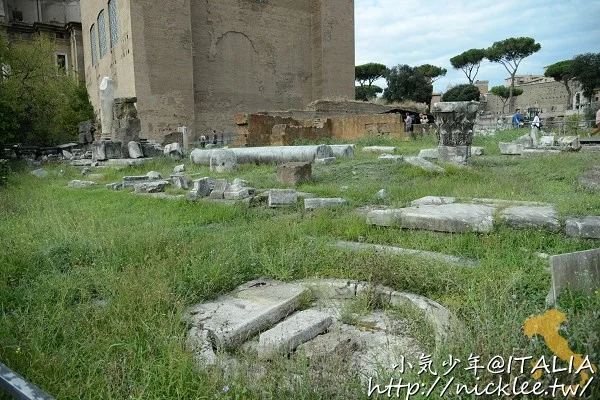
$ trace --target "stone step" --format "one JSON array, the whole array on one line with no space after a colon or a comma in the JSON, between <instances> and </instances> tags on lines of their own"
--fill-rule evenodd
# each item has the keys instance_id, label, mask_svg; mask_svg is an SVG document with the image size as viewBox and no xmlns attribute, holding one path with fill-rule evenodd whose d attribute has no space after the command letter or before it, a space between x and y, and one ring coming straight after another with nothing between
<instances>
[{"instance_id":1,"label":"stone step","mask_svg":"<svg viewBox=\"0 0 600 400\"><path fill-rule=\"evenodd\" d=\"M258 356L263 359L267 359L279 355L284 355L293 351L301 344L306 342L314 338L318 335L326 331L332 323L332 318L328 314L310 309L297 313L260 335L258 349Z\"/></svg>"},{"instance_id":2,"label":"stone step","mask_svg":"<svg viewBox=\"0 0 600 400\"><path fill-rule=\"evenodd\" d=\"M231 293L220 298L215 301L201 304L187 311L187 320L191 325L208 331L214 346L230 349L240 345L259 332L268 328L292 313L298 308L302 294L306 289L300 285L267 280L259 280L249 282L240 286Z\"/></svg>"}]
</instances>

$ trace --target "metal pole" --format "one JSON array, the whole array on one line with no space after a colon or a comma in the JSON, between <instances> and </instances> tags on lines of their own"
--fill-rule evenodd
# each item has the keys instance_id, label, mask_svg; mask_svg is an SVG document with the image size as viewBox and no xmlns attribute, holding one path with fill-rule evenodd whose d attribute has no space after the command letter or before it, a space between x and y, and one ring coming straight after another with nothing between
<instances>
[{"instance_id":1,"label":"metal pole","mask_svg":"<svg viewBox=\"0 0 600 400\"><path fill-rule=\"evenodd\" d=\"M6 366L0 362L0 389L2 389L12 397L18 400L55 400L55 398L44 392L36 386L29 382Z\"/></svg>"}]
</instances>

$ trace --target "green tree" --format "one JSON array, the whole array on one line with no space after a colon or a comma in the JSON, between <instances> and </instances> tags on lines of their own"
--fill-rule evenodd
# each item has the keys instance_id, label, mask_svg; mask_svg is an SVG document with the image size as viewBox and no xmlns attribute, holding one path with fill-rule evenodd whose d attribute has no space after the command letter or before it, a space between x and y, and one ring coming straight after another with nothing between
<instances>
[{"instance_id":1,"label":"green tree","mask_svg":"<svg viewBox=\"0 0 600 400\"><path fill-rule=\"evenodd\" d=\"M355 80L358 81L360 86L371 86L375 80L385 77L388 71L387 67L385 65L376 63L366 63L368 64L359 65L355 67Z\"/></svg>"},{"instance_id":2,"label":"green tree","mask_svg":"<svg viewBox=\"0 0 600 400\"><path fill-rule=\"evenodd\" d=\"M583 95L592 102L592 97L595 89L600 87L600 53L586 53L575 56L571 61L570 70L573 79L579 82L583 89Z\"/></svg>"},{"instance_id":3,"label":"green tree","mask_svg":"<svg viewBox=\"0 0 600 400\"><path fill-rule=\"evenodd\" d=\"M486 58L492 62L496 62L502 64L509 73L511 78L511 84L509 90L509 96L508 100L510 112L514 111L514 102L513 97L514 89L514 78L521 62L525 58L541 49L541 45L532 38L526 37L521 37L517 38L510 38L500 41L495 42L491 47L486 50Z\"/></svg>"},{"instance_id":4,"label":"green tree","mask_svg":"<svg viewBox=\"0 0 600 400\"><path fill-rule=\"evenodd\" d=\"M388 102L400 102L408 100L429 104L432 98L433 88L429 78L424 75L417 67L411 67L407 65L399 65L392 68L387 76L387 87L384 91L383 96Z\"/></svg>"},{"instance_id":5,"label":"green tree","mask_svg":"<svg viewBox=\"0 0 600 400\"><path fill-rule=\"evenodd\" d=\"M417 68L424 76L428 78L431 84L440 78L446 75L447 71L445 68L439 67L429 64L425 64L417 67Z\"/></svg>"},{"instance_id":6,"label":"green tree","mask_svg":"<svg viewBox=\"0 0 600 400\"><path fill-rule=\"evenodd\" d=\"M491 93L497 96L502 100L503 104L502 113L504 113L506 105L511 96L510 88L503 86L495 86L490 89L490 93ZM524 91L520 88L514 88L512 92L512 97L516 97L520 96Z\"/></svg>"},{"instance_id":7,"label":"green tree","mask_svg":"<svg viewBox=\"0 0 600 400\"><path fill-rule=\"evenodd\" d=\"M572 100L571 90L569 84L572 78L571 69L571 60L565 60L553 64L547 67L544 73L544 76L553 78L556 82L561 82L564 84L568 94L567 105L567 109L571 109L571 98Z\"/></svg>"},{"instance_id":8,"label":"green tree","mask_svg":"<svg viewBox=\"0 0 600 400\"><path fill-rule=\"evenodd\" d=\"M451 66L456 69L461 69L465 74L468 79L470 84L474 84L473 83L477 75L482 61L486 56L486 49L470 49L450 59Z\"/></svg>"},{"instance_id":9,"label":"green tree","mask_svg":"<svg viewBox=\"0 0 600 400\"><path fill-rule=\"evenodd\" d=\"M368 86L355 86L355 99L362 101L368 101L376 97L378 93L382 93L384 91L381 87L374 85Z\"/></svg>"},{"instance_id":10,"label":"green tree","mask_svg":"<svg viewBox=\"0 0 600 400\"><path fill-rule=\"evenodd\" d=\"M446 102L465 101L479 101L480 97L480 93L479 88L473 85L469 84L463 84L450 88L442 97L442 101Z\"/></svg>"},{"instance_id":11,"label":"green tree","mask_svg":"<svg viewBox=\"0 0 600 400\"><path fill-rule=\"evenodd\" d=\"M63 141L74 140L77 136L77 123L83 120L92 119L94 115L85 87L69 72L59 68L54 61L54 44L49 38L40 35L35 37L30 41L9 42L6 36L0 34L0 65L2 65L2 77L0 81L0 145L13 141L30 144L51 145Z\"/></svg>"}]
</instances>

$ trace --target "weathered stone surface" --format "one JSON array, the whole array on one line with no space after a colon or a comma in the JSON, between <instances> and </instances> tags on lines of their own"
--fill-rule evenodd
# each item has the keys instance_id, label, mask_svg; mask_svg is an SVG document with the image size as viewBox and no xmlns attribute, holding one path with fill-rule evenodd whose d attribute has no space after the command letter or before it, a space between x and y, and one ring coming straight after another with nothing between
<instances>
[{"instance_id":1,"label":"weathered stone surface","mask_svg":"<svg viewBox=\"0 0 600 400\"><path fill-rule=\"evenodd\" d=\"M299 345L308 341L327 330L332 323L332 318L327 314L314 310L311 309L298 312L260 335L259 339L258 352L259 357L265 359L278 355L285 355L295 350Z\"/></svg>"},{"instance_id":2,"label":"weathered stone surface","mask_svg":"<svg viewBox=\"0 0 600 400\"><path fill-rule=\"evenodd\" d=\"M187 346L194 354L196 360L200 366L206 366L215 365L217 361L217 357L213 349L209 335L209 331L196 327L192 327L188 333L187 342Z\"/></svg>"},{"instance_id":3,"label":"weathered stone surface","mask_svg":"<svg viewBox=\"0 0 600 400\"><path fill-rule=\"evenodd\" d=\"M388 160L394 162L399 162L403 161L404 157L401 155L382 154L377 158L380 160Z\"/></svg>"},{"instance_id":4,"label":"weathered stone surface","mask_svg":"<svg viewBox=\"0 0 600 400\"><path fill-rule=\"evenodd\" d=\"M39 178L44 178L48 176L49 174L46 170L42 169L37 169L33 171L32 170L31 174Z\"/></svg>"},{"instance_id":5,"label":"weathered stone surface","mask_svg":"<svg viewBox=\"0 0 600 400\"><path fill-rule=\"evenodd\" d=\"M251 189L247 187L233 184L224 192L224 199L227 200L236 200L236 201L245 199L251 196Z\"/></svg>"},{"instance_id":6,"label":"weathered stone surface","mask_svg":"<svg viewBox=\"0 0 600 400\"><path fill-rule=\"evenodd\" d=\"M223 199L224 197L224 192L228 189L230 185L226 179L216 179L212 180L212 188L211 192L209 196L212 199Z\"/></svg>"},{"instance_id":7,"label":"weathered stone surface","mask_svg":"<svg viewBox=\"0 0 600 400\"><path fill-rule=\"evenodd\" d=\"M539 206L551 206L553 205L548 203L542 202L524 201L516 200L496 199L484 198L474 198L470 200L474 203L487 205L493 207L521 206L528 206L532 207Z\"/></svg>"},{"instance_id":8,"label":"weathered stone surface","mask_svg":"<svg viewBox=\"0 0 600 400\"><path fill-rule=\"evenodd\" d=\"M522 154L524 150L524 146L521 144L510 143L500 142L499 145L500 153L504 155L520 155Z\"/></svg>"},{"instance_id":9,"label":"weathered stone surface","mask_svg":"<svg viewBox=\"0 0 600 400\"><path fill-rule=\"evenodd\" d=\"M145 176L150 180L158 180L162 179L162 176L159 172L155 171L149 171ZM124 177L124 181L125 179L127 177ZM141 180L143 180L142 178Z\"/></svg>"},{"instance_id":10,"label":"weathered stone surface","mask_svg":"<svg viewBox=\"0 0 600 400\"><path fill-rule=\"evenodd\" d=\"M86 176L91 172L91 168L86 167L81 170L81 175Z\"/></svg>"},{"instance_id":11,"label":"weathered stone surface","mask_svg":"<svg viewBox=\"0 0 600 400\"><path fill-rule=\"evenodd\" d=\"M579 179L579 181L582 185L588 189L600 191L600 165L597 165L592 168L584 173Z\"/></svg>"},{"instance_id":12,"label":"weathered stone surface","mask_svg":"<svg viewBox=\"0 0 600 400\"><path fill-rule=\"evenodd\" d=\"M193 187L190 192L199 197L204 197L209 196L212 190L212 181L209 177L205 177L193 181Z\"/></svg>"},{"instance_id":13,"label":"weathered stone surface","mask_svg":"<svg viewBox=\"0 0 600 400\"><path fill-rule=\"evenodd\" d=\"M315 159L315 163L317 164L328 165L336 162L336 157L327 157L329 158Z\"/></svg>"},{"instance_id":14,"label":"weathered stone surface","mask_svg":"<svg viewBox=\"0 0 600 400\"><path fill-rule=\"evenodd\" d=\"M530 134L526 134L521 136L512 142L513 144L522 145L525 149L529 148L533 148L534 142L533 144L533 139Z\"/></svg>"},{"instance_id":15,"label":"weathered stone surface","mask_svg":"<svg viewBox=\"0 0 600 400\"><path fill-rule=\"evenodd\" d=\"M428 205L391 210L377 210L369 213L367 217L367 223L382 226L397 226L408 229L420 229L445 232L490 232L493 228L493 216L495 208L483 205L467 204L453 203L455 204L432 205Z\"/></svg>"},{"instance_id":16,"label":"weathered stone surface","mask_svg":"<svg viewBox=\"0 0 600 400\"><path fill-rule=\"evenodd\" d=\"M235 178L233 182L232 181L232 186L244 187L248 187L249 186L249 182L245 180L239 178Z\"/></svg>"},{"instance_id":17,"label":"weathered stone surface","mask_svg":"<svg viewBox=\"0 0 600 400\"><path fill-rule=\"evenodd\" d=\"M475 146L471 146L471 155L474 156L480 156L484 155L484 148L482 147Z\"/></svg>"},{"instance_id":18,"label":"weathered stone surface","mask_svg":"<svg viewBox=\"0 0 600 400\"><path fill-rule=\"evenodd\" d=\"M378 253L382 253L398 255L415 255L439 261L456 266L477 266L477 261L449 255L435 252L411 249L406 249L397 247L373 244L339 241L335 243L334 247L341 249L356 251L373 251Z\"/></svg>"},{"instance_id":19,"label":"weathered stone surface","mask_svg":"<svg viewBox=\"0 0 600 400\"><path fill-rule=\"evenodd\" d=\"M90 166L94 163L95 163L94 161L86 159L83 159L79 160L72 160L70 164L72 166L79 166L77 167L86 166Z\"/></svg>"},{"instance_id":20,"label":"weathered stone surface","mask_svg":"<svg viewBox=\"0 0 600 400\"><path fill-rule=\"evenodd\" d=\"M445 169L434 164L420 157L406 156L403 161L409 164L420 168L427 171L437 172L441 172L441 173L445 172Z\"/></svg>"},{"instance_id":21,"label":"weathered stone surface","mask_svg":"<svg viewBox=\"0 0 600 400\"><path fill-rule=\"evenodd\" d=\"M150 158L159 156L164 155L164 150L162 146L158 143L151 141L144 141L139 144L141 145L144 156Z\"/></svg>"},{"instance_id":22,"label":"weathered stone surface","mask_svg":"<svg viewBox=\"0 0 600 400\"><path fill-rule=\"evenodd\" d=\"M94 141L91 146L92 154L92 160L97 161L102 161L107 159L105 149L105 141Z\"/></svg>"},{"instance_id":23,"label":"weathered stone surface","mask_svg":"<svg viewBox=\"0 0 600 400\"><path fill-rule=\"evenodd\" d=\"M304 201L305 209L328 208L341 206L347 204L346 200L341 198L306 198Z\"/></svg>"},{"instance_id":24,"label":"weathered stone surface","mask_svg":"<svg viewBox=\"0 0 600 400\"><path fill-rule=\"evenodd\" d=\"M210 171L220 173L226 172L230 172L235 170L237 166L237 159L236 155L233 151L226 149L218 149L212 151L210 162Z\"/></svg>"},{"instance_id":25,"label":"weathered stone surface","mask_svg":"<svg viewBox=\"0 0 600 400\"><path fill-rule=\"evenodd\" d=\"M129 157L135 159L144 157L144 154L142 148L138 142L134 141L129 141L128 146Z\"/></svg>"},{"instance_id":26,"label":"weathered stone surface","mask_svg":"<svg viewBox=\"0 0 600 400\"><path fill-rule=\"evenodd\" d=\"M154 193L163 192L166 187L170 184L168 181L156 181L140 183L136 183L134 186L135 193ZM124 183L125 185L125 180Z\"/></svg>"},{"instance_id":27,"label":"weathered stone surface","mask_svg":"<svg viewBox=\"0 0 600 400\"><path fill-rule=\"evenodd\" d=\"M78 144L85 144L92 143L94 140L93 133L96 131L91 120L87 120L78 123L78 129L79 137Z\"/></svg>"},{"instance_id":28,"label":"weathered stone surface","mask_svg":"<svg viewBox=\"0 0 600 400\"><path fill-rule=\"evenodd\" d=\"M445 338L452 329L454 322L453 323L454 318L448 309L431 299L411 293L394 291L391 293L390 304L393 306L412 305L424 312L426 317L434 326L436 330L436 339L440 340Z\"/></svg>"},{"instance_id":29,"label":"weathered stone surface","mask_svg":"<svg viewBox=\"0 0 600 400\"><path fill-rule=\"evenodd\" d=\"M553 136L544 136L544 135L539 138L539 147L551 147L555 145L555 137Z\"/></svg>"},{"instance_id":30,"label":"weathered stone surface","mask_svg":"<svg viewBox=\"0 0 600 400\"><path fill-rule=\"evenodd\" d=\"M388 191L386 189L382 189L377 192L376 197L379 200L384 201L388 199L389 197Z\"/></svg>"},{"instance_id":31,"label":"weathered stone surface","mask_svg":"<svg viewBox=\"0 0 600 400\"><path fill-rule=\"evenodd\" d=\"M451 146L440 145L438 148L438 159L440 162L457 164L458 165L471 165L471 146Z\"/></svg>"},{"instance_id":32,"label":"weathered stone surface","mask_svg":"<svg viewBox=\"0 0 600 400\"><path fill-rule=\"evenodd\" d=\"M277 170L277 181L284 184L297 185L302 183L309 182L312 178L312 168L311 163L307 162L291 162L278 165Z\"/></svg>"},{"instance_id":33,"label":"weathered stone surface","mask_svg":"<svg viewBox=\"0 0 600 400\"><path fill-rule=\"evenodd\" d=\"M179 189L183 189L185 190L189 189L191 183L189 178L185 176L177 175L172 175L170 178L175 188Z\"/></svg>"},{"instance_id":34,"label":"weathered stone surface","mask_svg":"<svg viewBox=\"0 0 600 400\"><path fill-rule=\"evenodd\" d=\"M71 160L73 158L73 154L67 150L62 150L62 154L65 159L67 160Z\"/></svg>"},{"instance_id":35,"label":"weathered stone surface","mask_svg":"<svg viewBox=\"0 0 600 400\"><path fill-rule=\"evenodd\" d=\"M269 191L268 202L269 207L277 207L289 205L295 205L297 202L297 194L296 190L290 189L272 189Z\"/></svg>"},{"instance_id":36,"label":"weathered stone surface","mask_svg":"<svg viewBox=\"0 0 600 400\"><path fill-rule=\"evenodd\" d=\"M566 223L566 236L585 238L600 239L600 216L585 216L587 217L577 218L573 217L567 218Z\"/></svg>"},{"instance_id":37,"label":"weathered stone surface","mask_svg":"<svg viewBox=\"0 0 600 400\"><path fill-rule=\"evenodd\" d=\"M560 230L560 225L557 212L554 206L516 206L507 208L501 211L499 215L499 218L512 228L544 228L552 230Z\"/></svg>"},{"instance_id":38,"label":"weathered stone surface","mask_svg":"<svg viewBox=\"0 0 600 400\"><path fill-rule=\"evenodd\" d=\"M116 182L112 183L106 184L106 188L110 190L120 190L123 188L123 184L120 182Z\"/></svg>"},{"instance_id":39,"label":"weathered stone surface","mask_svg":"<svg viewBox=\"0 0 600 400\"><path fill-rule=\"evenodd\" d=\"M86 188L99 185L95 182L90 181L72 180L73 181L69 182L68 187L73 188Z\"/></svg>"},{"instance_id":40,"label":"weathered stone surface","mask_svg":"<svg viewBox=\"0 0 600 400\"><path fill-rule=\"evenodd\" d=\"M215 301L198 305L190 309L187 313L187 321L194 326L208 331L212 342L218 347L232 348L241 344L257 333L273 325L289 315L299 307L301 297L305 289L300 285L266 280L250 281L240 286L232 293L224 296Z\"/></svg>"},{"instance_id":41,"label":"weathered stone surface","mask_svg":"<svg viewBox=\"0 0 600 400\"><path fill-rule=\"evenodd\" d=\"M147 174L143 176L124 176L122 179L124 188L133 186L136 184L150 180L150 178Z\"/></svg>"},{"instance_id":42,"label":"weathered stone surface","mask_svg":"<svg viewBox=\"0 0 600 400\"><path fill-rule=\"evenodd\" d=\"M581 149L581 145L579 141L579 137L577 136L566 136L558 138L557 143L561 150L566 151L577 151Z\"/></svg>"},{"instance_id":43,"label":"weathered stone surface","mask_svg":"<svg viewBox=\"0 0 600 400\"><path fill-rule=\"evenodd\" d=\"M180 165L175 166L173 170L174 173L177 174L184 172L185 172L185 166L184 164L180 164Z\"/></svg>"},{"instance_id":44,"label":"weathered stone surface","mask_svg":"<svg viewBox=\"0 0 600 400\"><path fill-rule=\"evenodd\" d=\"M559 150L555 150L549 149L551 150L545 149L524 149L521 155L524 156L529 156L550 155L557 155L561 153L561 151Z\"/></svg>"},{"instance_id":45,"label":"weathered stone surface","mask_svg":"<svg viewBox=\"0 0 600 400\"><path fill-rule=\"evenodd\" d=\"M98 141L94 141L92 144L92 161L103 161L113 159L119 159L123 158L122 149L122 144L120 141L106 140L102 140Z\"/></svg>"},{"instance_id":46,"label":"weathered stone surface","mask_svg":"<svg viewBox=\"0 0 600 400\"><path fill-rule=\"evenodd\" d=\"M419 151L418 157L422 158L437 159L438 157L438 150L437 148L433 148L431 149L423 149Z\"/></svg>"},{"instance_id":47,"label":"weathered stone surface","mask_svg":"<svg viewBox=\"0 0 600 400\"><path fill-rule=\"evenodd\" d=\"M347 331L343 332L339 329L334 329L336 330L319 335L312 340L303 344L300 346L305 356L309 359L318 359L329 358L337 356L342 356L343 359L348 355L355 353L359 348L359 341L357 336Z\"/></svg>"},{"instance_id":48,"label":"weathered stone surface","mask_svg":"<svg viewBox=\"0 0 600 400\"><path fill-rule=\"evenodd\" d=\"M177 142L173 143L172 143L165 146L163 151L164 155L176 160L178 160L182 158L184 154L184 152L181 144Z\"/></svg>"},{"instance_id":49,"label":"weathered stone surface","mask_svg":"<svg viewBox=\"0 0 600 400\"><path fill-rule=\"evenodd\" d=\"M549 260L552 280L554 300L567 288L577 291L582 291L588 294L593 294L600 286L600 248L590 250L551 256Z\"/></svg>"},{"instance_id":50,"label":"weathered stone surface","mask_svg":"<svg viewBox=\"0 0 600 400\"><path fill-rule=\"evenodd\" d=\"M114 103L114 87L112 78L108 77L103 77L99 85L100 101L100 109L101 131L102 138L110 139L112 136L112 127L114 115L113 107Z\"/></svg>"},{"instance_id":51,"label":"weathered stone surface","mask_svg":"<svg viewBox=\"0 0 600 400\"><path fill-rule=\"evenodd\" d=\"M442 162L449 162L461 165L470 165L471 152L470 147L472 143L474 125L477 111L479 106L479 102L441 102L433 104L432 111L435 117L436 133L438 144L438 159Z\"/></svg>"},{"instance_id":52,"label":"weathered stone surface","mask_svg":"<svg viewBox=\"0 0 600 400\"><path fill-rule=\"evenodd\" d=\"M415 200L411 202L411 206L416 207L424 205L436 205L449 204L456 203L456 199L457 198L453 197L428 196Z\"/></svg>"},{"instance_id":53,"label":"weathered stone surface","mask_svg":"<svg viewBox=\"0 0 600 400\"><path fill-rule=\"evenodd\" d=\"M296 282L309 290L310 290L313 297L319 299L350 299L356 297L356 288L357 282L355 281L340 279L324 279L308 278Z\"/></svg>"},{"instance_id":54,"label":"weathered stone surface","mask_svg":"<svg viewBox=\"0 0 600 400\"><path fill-rule=\"evenodd\" d=\"M363 148L363 152L387 153L395 153L396 151L396 147L388 146L368 146Z\"/></svg>"},{"instance_id":55,"label":"weathered stone surface","mask_svg":"<svg viewBox=\"0 0 600 400\"><path fill-rule=\"evenodd\" d=\"M333 153L333 156L339 158L354 158L354 153L355 145L353 144L350 144L346 145L330 145L331 148Z\"/></svg>"},{"instance_id":56,"label":"weathered stone surface","mask_svg":"<svg viewBox=\"0 0 600 400\"><path fill-rule=\"evenodd\" d=\"M396 209L388 209L386 210L375 210L368 212L367 217L367 224L380 226L393 227L401 227L401 214L400 210Z\"/></svg>"}]
</instances>

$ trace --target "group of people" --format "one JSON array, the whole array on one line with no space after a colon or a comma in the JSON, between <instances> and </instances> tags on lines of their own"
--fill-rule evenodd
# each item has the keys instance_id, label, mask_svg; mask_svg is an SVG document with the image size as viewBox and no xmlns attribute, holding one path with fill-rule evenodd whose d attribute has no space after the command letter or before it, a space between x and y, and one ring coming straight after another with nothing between
<instances>
[{"instance_id":1,"label":"group of people","mask_svg":"<svg viewBox=\"0 0 600 400\"><path fill-rule=\"evenodd\" d=\"M406 117L404 120L406 128L406 132L412 132L413 130L413 124L418 123L416 124L421 124L425 125L429 123L429 121L427 115L425 114L420 113L418 119L419 117L418 121L415 122L415 117L414 117L408 113L406 113Z\"/></svg>"},{"instance_id":2,"label":"group of people","mask_svg":"<svg viewBox=\"0 0 600 400\"><path fill-rule=\"evenodd\" d=\"M201 148L205 148L207 144L210 144L217 145L218 141L218 136L215 130L213 130L212 133L212 141L210 141L206 135L201 135L200 138L200 144Z\"/></svg>"}]
</instances>

